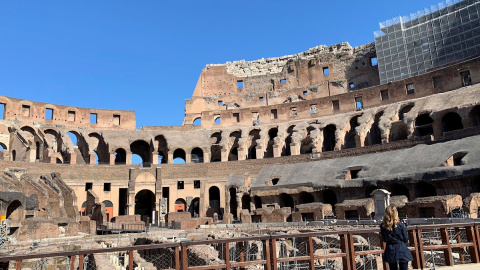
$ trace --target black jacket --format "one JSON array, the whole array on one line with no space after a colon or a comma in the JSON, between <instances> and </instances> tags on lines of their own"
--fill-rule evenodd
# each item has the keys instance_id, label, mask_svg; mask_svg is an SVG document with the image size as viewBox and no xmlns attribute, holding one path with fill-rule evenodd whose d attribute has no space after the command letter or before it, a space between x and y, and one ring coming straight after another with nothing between
<instances>
[{"instance_id":1,"label":"black jacket","mask_svg":"<svg viewBox=\"0 0 480 270\"><path fill-rule=\"evenodd\" d=\"M384 261L388 263L395 263L400 261L405 262L412 261L413 259L410 251L407 246L408 240L407 230L403 223L399 222L395 228L391 231L383 227L383 222L380 226L381 231L380 231L382 239L386 244L384 256Z\"/></svg>"}]
</instances>

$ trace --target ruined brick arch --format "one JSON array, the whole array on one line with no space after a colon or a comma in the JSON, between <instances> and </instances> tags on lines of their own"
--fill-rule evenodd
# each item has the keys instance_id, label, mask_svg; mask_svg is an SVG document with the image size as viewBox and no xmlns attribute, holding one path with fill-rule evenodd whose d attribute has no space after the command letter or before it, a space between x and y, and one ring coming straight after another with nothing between
<instances>
[{"instance_id":1,"label":"ruined brick arch","mask_svg":"<svg viewBox=\"0 0 480 270\"><path fill-rule=\"evenodd\" d=\"M271 127L268 131L268 140L266 143L266 147L265 151L264 158L270 158L274 157L273 148L273 147L275 143L275 139L278 135L278 127Z\"/></svg>"},{"instance_id":2,"label":"ruined brick arch","mask_svg":"<svg viewBox=\"0 0 480 270\"><path fill-rule=\"evenodd\" d=\"M96 153L98 160L98 164L109 164L109 159L110 157L108 151L108 147L104 140L104 138L99 134L95 132L93 132L88 135L90 143L88 144L90 153L92 151Z\"/></svg>"},{"instance_id":3,"label":"ruined brick arch","mask_svg":"<svg viewBox=\"0 0 480 270\"><path fill-rule=\"evenodd\" d=\"M303 191L298 194L298 204L304 204L311 203L315 202L315 197L310 193Z\"/></svg>"},{"instance_id":4,"label":"ruined brick arch","mask_svg":"<svg viewBox=\"0 0 480 270\"><path fill-rule=\"evenodd\" d=\"M44 132L47 146L56 152L61 152L61 146L63 142L63 141L60 135L56 130L52 129L45 129Z\"/></svg>"},{"instance_id":5,"label":"ruined brick arch","mask_svg":"<svg viewBox=\"0 0 480 270\"><path fill-rule=\"evenodd\" d=\"M117 148L114 152L114 164L117 165L121 165L126 164L126 154L127 154L125 149L121 148Z\"/></svg>"},{"instance_id":6,"label":"ruined brick arch","mask_svg":"<svg viewBox=\"0 0 480 270\"><path fill-rule=\"evenodd\" d=\"M294 200L292 196L288 194L284 193L281 193L279 197L279 204L281 208L286 207L290 208L294 208Z\"/></svg>"},{"instance_id":7,"label":"ruined brick arch","mask_svg":"<svg viewBox=\"0 0 480 270\"><path fill-rule=\"evenodd\" d=\"M333 190L329 189L326 189L322 191L320 195L321 201L323 203L332 205L332 208L335 208L334 207L337 202L337 196L335 192Z\"/></svg>"},{"instance_id":8,"label":"ruined brick arch","mask_svg":"<svg viewBox=\"0 0 480 270\"><path fill-rule=\"evenodd\" d=\"M199 147L196 147L192 149L191 154L191 162L194 163L203 163L204 161L204 154L203 150Z\"/></svg>"},{"instance_id":9,"label":"ruined brick arch","mask_svg":"<svg viewBox=\"0 0 480 270\"><path fill-rule=\"evenodd\" d=\"M248 148L247 159L257 159L256 148L257 144L257 140L260 139L260 129L256 128L254 129L252 129L249 133L249 137L248 144L249 142Z\"/></svg>"},{"instance_id":10,"label":"ruined brick arch","mask_svg":"<svg viewBox=\"0 0 480 270\"><path fill-rule=\"evenodd\" d=\"M228 159L228 161L234 161L238 160L238 155L239 141L242 135L241 129L230 133L231 146L230 149Z\"/></svg>"},{"instance_id":11,"label":"ruined brick arch","mask_svg":"<svg viewBox=\"0 0 480 270\"><path fill-rule=\"evenodd\" d=\"M413 103L409 103L404 105L400 108L398 115L398 119L402 121L403 121L405 117L405 113L406 115L414 106L414 104Z\"/></svg>"},{"instance_id":12,"label":"ruined brick arch","mask_svg":"<svg viewBox=\"0 0 480 270\"><path fill-rule=\"evenodd\" d=\"M323 128L323 147L322 152L332 151L335 150L336 138L336 126L333 124L329 124Z\"/></svg>"},{"instance_id":13,"label":"ruined brick arch","mask_svg":"<svg viewBox=\"0 0 480 270\"><path fill-rule=\"evenodd\" d=\"M147 220L152 221L152 213L155 208L155 195L151 190L147 189L143 189L138 192L135 196L135 215L141 215L142 220L146 222Z\"/></svg>"},{"instance_id":14,"label":"ruined brick arch","mask_svg":"<svg viewBox=\"0 0 480 270\"><path fill-rule=\"evenodd\" d=\"M175 200L175 204L174 208L175 212L185 212L187 210L186 207L186 201L182 198L178 198Z\"/></svg>"},{"instance_id":15,"label":"ruined brick arch","mask_svg":"<svg viewBox=\"0 0 480 270\"><path fill-rule=\"evenodd\" d=\"M392 142L403 140L406 140L408 137L408 128L405 122L403 121L398 121L394 123L393 123L390 129L390 134L389 141Z\"/></svg>"},{"instance_id":16,"label":"ruined brick arch","mask_svg":"<svg viewBox=\"0 0 480 270\"><path fill-rule=\"evenodd\" d=\"M194 119L192 123L194 126L200 126L202 125L201 121L201 117L198 117Z\"/></svg>"},{"instance_id":17,"label":"ruined brick arch","mask_svg":"<svg viewBox=\"0 0 480 270\"><path fill-rule=\"evenodd\" d=\"M374 121L370 129L367 133L365 140L364 145L371 145L380 144L382 143L382 139L380 125L380 120L384 113L383 109L375 114Z\"/></svg>"},{"instance_id":18,"label":"ruined brick arch","mask_svg":"<svg viewBox=\"0 0 480 270\"><path fill-rule=\"evenodd\" d=\"M463 129L462 119L460 115L455 112L451 111L444 114L441 120L442 130L443 132L447 132L457 130Z\"/></svg>"},{"instance_id":19,"label":"ruined brick arch","mask_svg":"<svg viewBox=\"0 0 480 270\"><path fill-rule=\"evenodd\" d=\"M186 161L186 154L185 150L181 148L177 148L173 153L173 159L174 163L185 163Z\"/></svg>"},{"instance_id":20,"label":"ruined brick arch","mask_svg":"<svg viewBox=\"0 0 480 270\"><path fill-rule=\"evenodd\" d=\"M136 140L130 144L130 149L131 153L140 156L141 159L143 164L147 163L151 163L151 154L152 152L150 144L143 140Z\"/></svg>"},{"instance_id":21,"label":"ruined brick arch","mask_svg":"<svg viewBox=\"0 0 480 270\"><path fill-rule=\"evenodd\" d=\"M154 137L154 142L156 145L157 153L159 157L158 162L160 164L164 164L168 163L168 144L166 138L162 135L158 135ZM161 160L160 158L161 156Z\"/></svg>"},{"instance_id":22,"label":"ruined brick arch","mask_svg":"<svg viewBox=\"0 0 480 270\"><path fill-rule=\"evenodd\" d=\"M67 132L67 136L70 133L74 135L76 138L76 143L72 142L73 145L76 146L83 160L83 163L78 157L78 152L73 149L71 151L77 153L77 163L81 163L88 164L90 163L89 148L89 146L83 135L78 132L74 130L71 130Z\"/></svg>"},{"instance_id":23,"label":"ruined brick arch","mask_svg":"<svg viewBox=\"0 0 480 270\"><path fill-rule=\"evenodd\" d=\"M251 198L249 194L244 194L241 199L242 205L242 209L245 210L249 210L247 211L251 212Z\"/></svg>"},{"instance_id":24,"label":"ruined brick arch","mask_svg":"<svg viewBox=\"0 0 480 270\"><path fill-rule=\"evenodd\" d=\"M253 198L254 206L255 204L255 209L261 209L262 207L262 202L261 197L255 195Z\"/></svg>"},{"instance_id":25,"label":"ruined brick arch","mask_svg":"<svg viewBox=\"0 0 480 270\"><path fill-rule=\"evenodd\" d=\"M358 119L364 114L358 114L350 118L349 123L349 130L345 132L344 140L343 149L356 148L356 141L357 133L355 129L355 128L359 126Z\"/></svg>"},{"instance_id":26,"label":"ruined brick arch","mask_svg":"<svg viewBox=\"0 0 480 270\"><path fill-rule=\"evenodd\" d=\"M474 106L470 111L468 115L469 115L470 122L470 126L474 127L476 126L480 126L480 105L476 105L478 106Z\"/></svg>"},{"instance_id":27,"label":"ruined brick arch","mask_svg":"<svg viewBox=\"0 0 480 270\"><path fill-rule=\"evenodd\" d=\"M295 125L292 125L287 128L286 133L285 143L282 149L282 156L289 156L291 155L291 151L290 146L292 142L292 138L294 131Z\"/></svg>"},{"instance_id":28,"label":"ruined brick arch","mask_svg":"<svg viewBox=\"0 0 480 270\"><path fill-rule=\"evenodd\" d=\"M24 207L20 201L18 200L13 200L8 206L6 210L6 218L15 221L20 221L24 219Z\"/></svg>"},{"instance_id":29,"label":"ruined brick arch","mask_svg":"<svg viewBox=\"0 0 480 270\"><path fill-rule=\"evenodd\" d=\"M434 134L433 127L434 120L430 117L430 113L426 112L421 114L420 114L416 117L415 122L415 135L418 136L423 136L432 135Z\"/></svg>"},{"instance_id":30,"label":"ruined brick arch","mask_svg":"<svg viewBox=\"0 0 480 270\"><path fill-rule=\"evenodd\" d=\"M222 148L220 144L222 137L221 132L215 132L210 136L211 142L210 150L211 154L211 157L210 162L220 162L221 160L221 150Z\"/></svg>"},{"instance_id":31,"label":"ruined brick arch","mask_svg":"<svg viewBox=\"0 0 480 270\"><path fill-rule=\"evenodd\" d=\"M235 220L238 218L238 214L237 209L238 205L237 200L237 189L234 187L230 187L229 190L230 201L229 204L230 212Z\"/></svg>"},{"instance_id":32,"label":"ruined brick arch","mask_svg":"<svg viewBox=\"0 0 480 270\"><path fill-rule=\"evenodd\" d=\"M432 184L428 183L424 181L421 181L415 184L415 197L418 198L424 197L437 196L437 191L436 187Z\"/></svg>"},{"instance_id":33,"label":"ruined brick arch","mask_svg":"<svg viewBox=\"0 0 480 270\"><path fill-rule=\"evenodd\" d=\"M189 206L188 207L188 212L190 212L193 218L194 217L199 216L200 210L200 198L198 197L194 197L196 198L193 198Z\"/></svg>"},{"instance_id":34,"label":"ruined brick arch","mask_svg":"<svg viewBox=\"0 0 480 270\"><path fill-rule=\"evenodd\" d=\"M113 217L113 203L109 200L105 200L101 203L103 203L105 207L105 212L107 216L107 221L110 221Z\"/></svg>"}]
</instances>

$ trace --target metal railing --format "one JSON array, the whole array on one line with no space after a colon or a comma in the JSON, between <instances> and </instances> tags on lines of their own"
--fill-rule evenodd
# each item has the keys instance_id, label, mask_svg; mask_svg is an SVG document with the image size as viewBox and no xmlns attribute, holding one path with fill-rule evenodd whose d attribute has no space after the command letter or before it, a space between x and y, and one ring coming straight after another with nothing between
<instances>
[{"instance_id":1,"label":"metal railing","mask_svg":"<svg viewBox=\"0 0 480 270\"><path fill-rule=\"evenodd\" d=\"M24 255L14 255L0 256L0 270L15 269L77 269L82 270L105 269L151 269L197 270L218 269L253 269L278 270L301 269L344 269L348 270L359 269L388 269L388 265L381 260L385 245L381 239L378 228L370 229L339 231L329 231L289 234L284 234L200 241L191 241L99 249ZM420 269L444 265L449 266L458 264L479 263L480 239L479 224L475 223L414 226L409 228L409 247L414 259L412 263L413 268Z\"/></svg>"}]
</instances>

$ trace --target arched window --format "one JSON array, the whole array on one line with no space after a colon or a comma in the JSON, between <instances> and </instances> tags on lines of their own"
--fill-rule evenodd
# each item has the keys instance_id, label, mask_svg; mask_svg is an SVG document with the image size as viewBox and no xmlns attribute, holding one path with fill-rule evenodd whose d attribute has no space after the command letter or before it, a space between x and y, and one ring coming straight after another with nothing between
<instances>
[{"instance_id":1,"label":"arched window","mask_svg":"<svg viewBox=\"0 0 480 270\"><path fill-rule=\"evenodd\" d=\"M184 164L186 161L186 155L184 150L180 148L179 148L175 150L173 154L173 163L176 164Z\"/></svg>"},{"instance_id":2,"label":"arched window","mask_svg":"<svg viewBox=\"0 0 480 270\"><path fill-rule=\"evenodd\" d=\"M115 152L114 156L115 158L115 165L119 165L126 164L126 151L123 149L122 148L118 148Z\"/></svg>"},{"instance_id":3,"label":"arched window","mask_svg":"<svg viewBox=\"0 0 480 270\"><path fill-rule=\"evenodd\" d=\"M203 163L204 161L203 151L202 149L197 147L198 148L194 148L191 153L191 159L192 163Z\"/></svg>"},{"instance_id":4,"label":"arched window","mask_svg":"<svg viewBox=\"0 0 480 270\"><path fill-rule=\"evenodd\" d=\"M328 125L329 126L324 127L323 132L324 139L323 144L323 152L332 151L334 150L336 142L336 138L335 134L336 130L336 126L332 124Z\"/></svg>"},{"instance_id":5,"label":"arched window","mask_svg":"<svg viewBox=\"0 0 480 270\"><path fill-rule=\"evenodd\" d=\"M442 126L443 132L447 132L456 130L463 129L462 119L457 113L453 112L449 112L442 117Z\"/></svg>"},{"instance_id":6,"label":"arched window","mask_svg":"<svg viewBox=\"0 0 480 270\"><path fill-rule=\"evenodd\" d=\"M133 160L133 156L137 154L141 161L136 158L136 160L146 167L150 166L151 162L151 148L149 144L145 141L141 140L138 140L133 142L130 146L130 150L132 154L132 162Z\"/></svg>"},{"instance_id":7,"label":"arched window","mask_svg":"<svg viewBox=\"0 0 480 270\"><path fill-rule=\"evenodd\" d=\"M349 131L346 132L344 140L344 144L343 148L346 149L352 148L356 148L356 134L357 134L355 129L359 126L358 119L361 116L359 115L352 117L349 122L350 126L350 127Z\"/></svg>"},{"instance_id":8,"label":"arched window","mask_svg":"<svg viewBox=\"0 0 480 270\"><path fill-rule=\"evenodd\" d=\"M201 126L201 118L199 118L201 117L197 118L193 121L193 125L196 126Z\"/></svg>"},{"instance_id":9,"label":"arched window","mask_svg":"<svg viewBox=\"0 0 480 270\"><path fill-rule=\"evenodd\" d=\"M416 119L415 124L416 131L418 136L423 136L432 135L433 133L433 127L432 125L434 121L433 120L429 115L428 113L427 113L419 115Z\"/></svg>"}]
</instances>

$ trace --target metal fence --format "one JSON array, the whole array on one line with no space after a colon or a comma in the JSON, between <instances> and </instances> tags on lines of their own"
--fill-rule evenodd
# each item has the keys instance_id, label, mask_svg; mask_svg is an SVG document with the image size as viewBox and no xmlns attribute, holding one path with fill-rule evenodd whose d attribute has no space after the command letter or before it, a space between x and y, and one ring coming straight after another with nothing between
<instances>
[{"instance_id":1,"label":"metal fence","mask_svg":"<svg viewBox=\"0 0 480 270\"><path fill-rule=\"evenodd\" d=\"M288 270L293 269L344 269L348 270L359 269L366 270L389 269L382 259L384 245L377 229L362 229L364 230L332 231L272 235L200 241L192 241L110 248L26 255L18 255L0 256L0 270L26 269L51 270L61 269L80 270L109 269L173 269L177 270L240 269ZM417 269L429 267L479 263L480 239L479 224L475 223L414 226L409 227L409 248L414 258L412 266Z\"/></svg>"}]
</instances>

